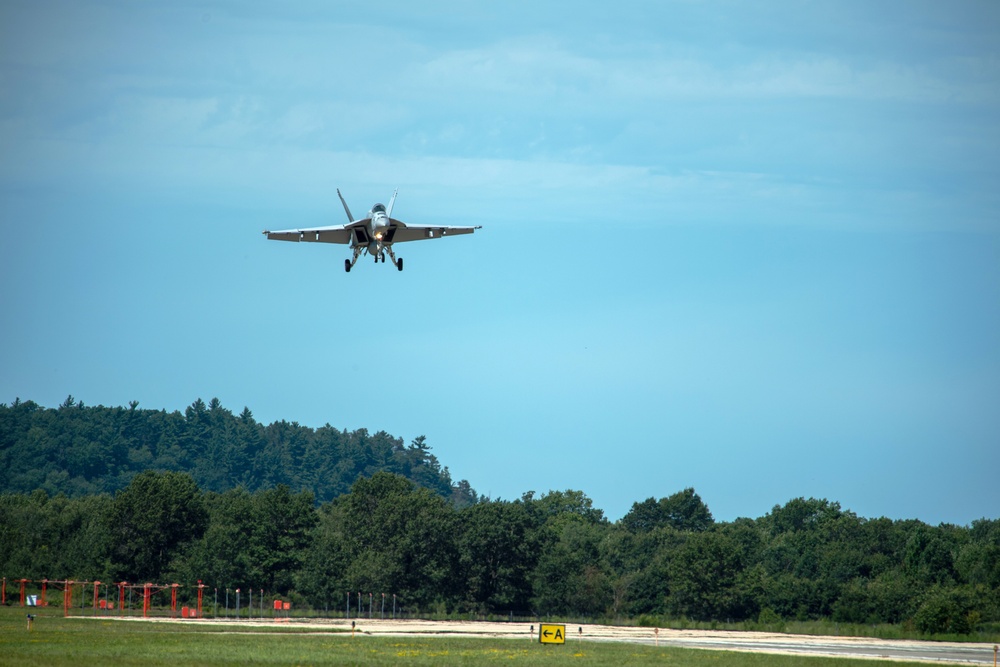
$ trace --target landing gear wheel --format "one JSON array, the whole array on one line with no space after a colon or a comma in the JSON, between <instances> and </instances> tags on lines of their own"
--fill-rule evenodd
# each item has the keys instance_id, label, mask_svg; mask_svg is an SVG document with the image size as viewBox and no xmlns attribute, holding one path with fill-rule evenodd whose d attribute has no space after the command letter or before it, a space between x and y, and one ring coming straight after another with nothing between
<instances>
[{"instance_id":1,"label":"landing gear wheel","mask_svg":"<svg viewBox=\"0 0 1000 667\"><path fill-rule=\"evenodd\" d=\"M345 272L350 272L352 267L351 266L351 260L345 259L345 264L344 269L345 267Z\"/></svg>"},{"instance_id":2,"label":"landing gear wheel","mask_svg":"<svg viewBox=\"0 0 1000 667\"><path fill-rule=\"evenodd\" d=\"M403 260L402 258L398 258L397 263L397 268L400 273L403 269Z\"/></svg>"}]
</instances>

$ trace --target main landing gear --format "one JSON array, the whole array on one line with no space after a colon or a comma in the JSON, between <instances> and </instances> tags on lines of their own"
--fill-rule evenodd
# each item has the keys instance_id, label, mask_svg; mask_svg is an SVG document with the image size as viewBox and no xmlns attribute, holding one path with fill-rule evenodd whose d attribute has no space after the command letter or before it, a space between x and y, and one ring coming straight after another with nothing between
<instances>
[{"instance_id":1,"label":"main landing gear","mask_svg":"<svg viewBox=\"0 0 1000 667\"><path fill-rule=\"evenodd\" d=\"M399 272L403 270L403 259L396 257L391 247L386 247L385 251L374 254L374 259L375 263L381 262L386 263L385 252L388 252L393 263ZM354 256L350 259L345 259L344 266L346 272L350 272L354 265L357 261L363 249L359 247L354 249Z\"/></svg>"},{"instance_id":2,"label":"main landing gear","mask_svg":"<svg viewBox=\"0 0 1000 667\"><path fill-rule=\"evenodd\" d=\"M393 251L391 246L387 246L386 250L389 254L393 264L396 266L398 271L403 271L403 261L401 257L397 259ZM385 259L383 253L382 260L384 264Z\"/></svg>"},{"instance_id":3,"label":"main landing gear","mask_svg":"<svg viewBox=\"0 0 1000 667\"><path fill-rule=\"evenodd\" d=\"M357 261L360 255L364 248L359 246L353 248L353 256L350 260L345 259L345 272L350 272L352 268Z\"/></svg>"}]
</instances>

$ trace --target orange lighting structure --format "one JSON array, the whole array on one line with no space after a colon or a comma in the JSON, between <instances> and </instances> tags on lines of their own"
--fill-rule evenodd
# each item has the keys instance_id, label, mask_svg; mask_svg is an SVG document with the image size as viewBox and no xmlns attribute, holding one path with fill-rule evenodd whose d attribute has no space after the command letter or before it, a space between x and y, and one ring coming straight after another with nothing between
<instances>
[{"instance_id":1,"label":"orange lighting structure","mask_svg":"<svg viewBox=\"0 0 1000 667\"><path fill-rule=\"evenodd\" d=\"M127 581L123 581L118 583L119 595L119 615L124 615L125 605L125 589L127 585Z\"/></svg>"},{"instance_id":2,"label":"orange lighting structure","mask_svg":"<svg viewBox=\"0 0 1000 667\"><path fill-rule=\"evenodd\" d=\"M63 593L64 616L67 617L70 615L70 611L72 604L72 587L74 582L70 580L62 582L58 582L64 584Z\"/></svg>"},{"instance_id":3,"label":"orange lighting structure","mask_svg":"<svg viewBox=\"0 0 1000 667\"><path fill-rule=\"evenodd\" d=\"M197 617L202 619L202 606L203 592L206 587L202 582L202 580L198 580L197 607Z\"/></svg>"}]
</instances>

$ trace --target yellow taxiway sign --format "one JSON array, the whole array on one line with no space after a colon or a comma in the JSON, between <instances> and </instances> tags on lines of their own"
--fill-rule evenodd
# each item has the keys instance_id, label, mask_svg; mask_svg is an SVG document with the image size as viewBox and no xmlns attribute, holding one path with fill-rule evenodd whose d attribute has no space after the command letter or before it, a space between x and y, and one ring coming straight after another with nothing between
<instances>
[{"instance_id":1,"label":"yellow taxiway sign","mask_svg":"<svg viewBox=\"0 0 1000 667\"><path fill-rule=\"evenodd\" d=\"M561 644L565 643L565 624L540 624L539 629L539 643Z\"/></svg>"}]
</instances>

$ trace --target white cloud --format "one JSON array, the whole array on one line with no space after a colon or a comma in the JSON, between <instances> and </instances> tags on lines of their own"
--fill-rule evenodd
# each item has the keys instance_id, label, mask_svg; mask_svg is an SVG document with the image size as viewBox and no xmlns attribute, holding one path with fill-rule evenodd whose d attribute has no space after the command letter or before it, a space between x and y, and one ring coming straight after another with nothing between
<instances>
[{"instance_id":1,"label":"white cloud","mask_svg":"<svg viewBox=\"0 0 1000 667\"><path fill-rule=\"evenodd\" d=\"M1000 100L1000 61L989 54L931 54L911 62L886 53L864 56L785 49L712 50L712 44L657 42L648 30L636 41L598 47L567 32L526 36L515 31L489 36L479 48L458 48L418 31L342 23L334 15L312 22L250 20L219 13L206 22L183 13L155 11L128 32L134 11L109 16L96 11L89 20L108 19L98 34L111 40L104 47L63 21L45 34L73 42L88 64L78 81L66 47L55 60L41 53L5 60L11 90L0 125L0 139L7 150L0 170L11 182L61 179L63 183L141 184L144 174L177 188L241 187L254 182L289 193L330 192L330 183L406 183L436 191L469 190L501 200L512 191L537 200L556 192L568 218L591 207L617 209L638 199L678 217L723 218L727 211L756 212L756 220L837 219L851 206L841 188L879 173L881 193L855 192L849 199L866 202L868 217L886 217L894 202L907 218L938 194L921 191L927 175L907 172L914 164L977 171L973 183L985 182L996 168L968 158L990 153L999 136L964 125L956 110L977 113ZM946 118L894 123L887 101L947 107ZM24 75L23 67L40 67L39 77Z\"/></svg>"},{"instance_id":2,"label":"white cloud","mask_svg":"<svg viewBox=\"0 0 1000 667\"><path fill-rule=\"evenodd\" d=\"M619 111L632 105L659 100L820 97L931 102L995 103L1000 100L1000 68L994 58L947 60L929 66L887 61L865 62L848 57L790 53L780 56L756 54L748 61L724 61L719 58L670 57L650 48L639 56L595 57L580 53L547 39L499 41L483 48L449 51L413 67L413 89L433 91L452 100L468 95L489 94L492 101L506 99L508 104L555 104L561 111L585 103L582 114Z\"/></svg>"}]
</instances>

